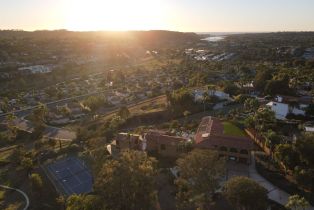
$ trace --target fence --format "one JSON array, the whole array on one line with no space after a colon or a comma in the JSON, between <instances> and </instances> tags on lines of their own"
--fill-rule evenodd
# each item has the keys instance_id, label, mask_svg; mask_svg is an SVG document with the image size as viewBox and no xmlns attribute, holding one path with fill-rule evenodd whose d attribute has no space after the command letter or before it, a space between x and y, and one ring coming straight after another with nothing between
<instances>
[{"instance_id":1,"label":"fence","mask_svg":"<svg viewBox=\"0 0 314 210\"><path fill-rule=\"evenodd\" d=\"M263 150L267 155L271 155L272 153L269 147L267 147L265 143L265 139L261 136L256 133L256 131L248 129L245 129L245 131L248 135L259 147L263 149Z\"/></svg>"}]
</instances>

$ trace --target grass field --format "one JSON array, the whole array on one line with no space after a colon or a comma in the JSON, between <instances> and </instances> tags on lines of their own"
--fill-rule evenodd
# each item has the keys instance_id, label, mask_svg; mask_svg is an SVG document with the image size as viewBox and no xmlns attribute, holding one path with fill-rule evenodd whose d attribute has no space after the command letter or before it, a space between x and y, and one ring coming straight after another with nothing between
<instances>
[{"instance_id":1,"label":"grass field","mask_svg":"<svg viewBox=\"0 0 314 210\"><path fill-rule=\"evenodd\" d=\"M237 127L237 126L230 122L223 122L224 130L224 134L227 135L233 136L244 137L245 135L244 131Z\"/></svg>"}]
</instances>

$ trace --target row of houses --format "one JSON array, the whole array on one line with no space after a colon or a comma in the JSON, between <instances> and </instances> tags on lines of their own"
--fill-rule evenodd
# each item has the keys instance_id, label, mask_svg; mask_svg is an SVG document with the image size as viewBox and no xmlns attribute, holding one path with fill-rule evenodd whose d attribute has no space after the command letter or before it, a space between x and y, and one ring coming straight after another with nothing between
<instances>
[{"instance_id":1,"label":"row of houses","mask_svg":"<svg viewBox=\"0 0 314 210\"><path fill-rule=\"evenodd\" d=\"M200 123L194 137L194 141L191 139L179 136L176 136L164 131L159 131L151 130L141 135L124 133L119 133L111 145L115 147L119 150L130 149L140 150L156 154L167 157L172 157L174 158L187 151L187 144L194 148L216 150L220 155L225 157L230 160L249 164L251 151L253 147L253 143L246 137L235 137L224 134L224 127L222 123L219 119L209 116L203 118Z\"/></svg>"},{"instance_id":2,"label":"row of houses","mask_svg":"<svg viewBox=\"0 0 314 210\"><path fill-rule=\"evenodd\" d=\"M195 59L195 60L202 61L221 61L228 60L235 56L235 54L233 53L212 53L207 50L196 50L192 48L190 49L186 49L185 52L186 55L191 57Z\"/></svg>"},{"instance_id":3,"label":"row of houses","mask_svg":"<svg viewBox=\"0 0 314 210\"><path fill-rule=\"evenodd\" d=\"M54 67L53 65L36 65L32 66L22 67L18 68L18 71L22 72L24 74L41 74L48 73L53 72L51 71L55 68Z\"/></svg>"}]
</instances>

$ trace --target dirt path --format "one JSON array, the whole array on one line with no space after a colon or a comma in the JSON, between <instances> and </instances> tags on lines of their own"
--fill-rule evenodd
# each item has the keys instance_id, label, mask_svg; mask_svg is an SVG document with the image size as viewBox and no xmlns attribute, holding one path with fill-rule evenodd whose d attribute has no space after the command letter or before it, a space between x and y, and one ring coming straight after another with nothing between
<instances>
[{"instance_id":1,"label":"dirt path","mask_svg":"<svg viewBox=\"0 0 314 210\"><path fill-rule=\"evenodd\" d=\"M0 185L0 187L5 189L8 190L13 190L21 194L25 199L25 203L26 203L24 208L23 209L23 210L27 210L29 207L29 199L26 193L22 191L21 190L16 188L12 188L8 186Z\"/></svg>"}]
</instances>

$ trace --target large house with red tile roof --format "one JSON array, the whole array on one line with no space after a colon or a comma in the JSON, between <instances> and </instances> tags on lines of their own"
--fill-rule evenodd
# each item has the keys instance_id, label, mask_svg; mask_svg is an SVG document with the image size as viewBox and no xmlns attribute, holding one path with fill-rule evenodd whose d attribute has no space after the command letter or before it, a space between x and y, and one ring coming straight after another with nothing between
<instances>
[{"instance_id":1,"label":"large house with red tile roof","mask_svg":"<svg viewBox=\"0 0 314 210\"><path fill-rule=\"evenodd\" d=\"M183 149L182 145L188 141L188 139L181 137L178 136L174 136L166 132L160 131L150 131L145 134L144 133L143 143L145 150L152 152L154 152L162 156L171 157L176 157L180 155L183 151Z\"/></svg>"},{"instance_id":2,"label":"large house with red tile roof","mask_svg":"<svg viewBox=\"0 0 314 210\"><path fill-rule=\"evenodd\" d=\"M221 156L224 156L231 160L249 164L250 162L250 153L253 146L253 142L249 138L245 137L232 136L224 134L224 126L219 119L208 116L202 119L195 136L195 141L194 148L217 150ZM116 138L116 145L119 150L128 149L135 149L154 153L166 157L176 157L185 152L185 144L190 140L183 137L173 135L167 132L158 130L150 130L141 136L139 135L123 133L119 133Z\"/></svg>"},{"instance_id":3,"label":"large house with red tile roof","mask_svg":"<svg viewBox=\"0 0 314 210\"><path fill-rule=\"evenodd\" d=\"M162 156L169 157L176 157L180 155L183 151L183 146L188 140L188 139L170 134L170 133L162 131L151 130L141 135L134 134L122 133L117 134L115 141L115 145L119 150L130 149L140 150L154 153Z\"/></svg>"},{"instance_id":4,"label":"large house with red tile roof","mask_svg":"<svg viewBox=\"0 0 314 210\"><path fill-rule=\"evenodd\" d=\"M208 116L203 118L197 130L195 137L195 146L196 148L217 150L221 156L225 156L230 160L238 161L240 162L250 164L250 152L254 144L246 137L240 137L232 136L224 134L224 126L220 120L216 118Z\"/></svg>"}]
</instances>

